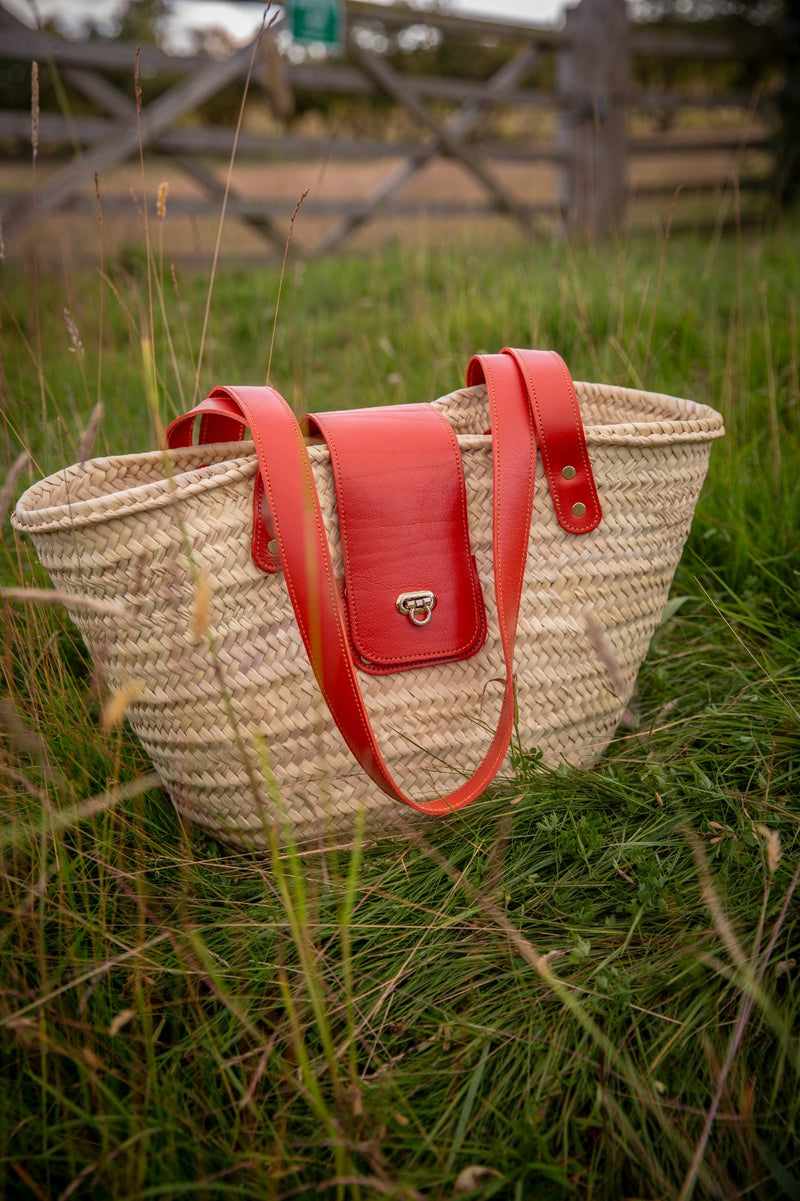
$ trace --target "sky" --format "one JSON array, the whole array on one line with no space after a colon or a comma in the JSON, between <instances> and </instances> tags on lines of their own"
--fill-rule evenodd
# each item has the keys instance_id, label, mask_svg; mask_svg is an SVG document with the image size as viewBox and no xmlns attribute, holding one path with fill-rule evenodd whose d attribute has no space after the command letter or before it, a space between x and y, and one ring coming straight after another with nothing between
<instances>
[{"instance_id":1,"label":"sky","mask_svg":"<svg viewBox=\"0 0 800 1201\"><path fill-rule=\"evenodd\" d=\"M245 40L256 31L261 22L265 5L254 3L238 3L233 0L173 0L175 49L186 48L180 31L187 27L224 26L238 39ZM120 5L120 0L2 0L5 6L28 23L35 24L35 13L41 21L56 16L63 25L76 31L89 17L98 24L110 18ZM456 13L544 25L559 24L566 0L448 0L448 7Z\"/></svg>"}]
</instances>

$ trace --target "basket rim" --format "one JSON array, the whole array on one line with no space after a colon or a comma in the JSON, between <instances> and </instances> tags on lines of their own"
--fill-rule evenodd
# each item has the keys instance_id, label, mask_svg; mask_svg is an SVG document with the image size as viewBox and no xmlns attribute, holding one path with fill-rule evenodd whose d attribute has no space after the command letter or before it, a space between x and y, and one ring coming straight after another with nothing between
<instances>
[{"instance_id":1,"label":"basket rim","mask_svg":"<svg viewBox=\"0 0 800 1201\"><path fill-rule=\"evenodd\" d=\"M190 496L251 478L256 474L257 465L250 441L183 448L171 451L159 450L98 457L67 466L35 482L20 496L11 515L11 524L16 529L32 533L47 532L123 518L130 513L172 505ZM166 463L177 470L122 489L72 500L68 497L56 504L41 504L40 499L58 485L68 494L71 481L105 473L105 467L118 465L127 469L164 467Z\"/></svg>"},{"instance_id":2,"label":"basket rim","mask_svg":"<svg viewBox=\"0 0 800 1201\"><path fill-rule=\"evenodd\" d=\"M31 534L48 533L124 518L132 513L170 506L188 497L252 478L258 469L252 441L240 441L167 450L155 450L103 456L68 465L30 485L19 498L10 518L14 529ZM685 443L704 443L724 435L723 417L709 406L684 398L609 385L575 381L576 391L581 392L635 408L637 400L663 410L663 416L647 420L584 425L587 445L644 447ZM70 483L103 473L117 465L131 475L139 467L150 471L164 469L164 475L127 487L73 500L68 497ZM430 402L441 409L485 394L485 385L457 389ZM461 450L489 449L491 434L456 434ZM329 456L326 445L311 445L307 448L312 462L325 462ZM66 498L56 504L41 503L58 486Z\"/></svg>"}]
</instances>

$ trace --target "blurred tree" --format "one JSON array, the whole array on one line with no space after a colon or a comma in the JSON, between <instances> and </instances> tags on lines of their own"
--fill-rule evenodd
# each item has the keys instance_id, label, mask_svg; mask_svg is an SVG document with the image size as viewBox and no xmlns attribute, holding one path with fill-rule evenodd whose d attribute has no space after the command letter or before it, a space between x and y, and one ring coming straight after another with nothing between
<instances>
[{"instance_id":1,"label":"blurred tree","mask_svg":"<svg viewBox=\"0 0 800 1201\"><path fill-rule=\"evenodd\" d=\"M629 8L632 19L643 22L672 20L679 21L719 22L728 18L743 18L749 22L764 24L776 19L780 14L781 0L629 0Z\"/></svg>"},{"instance_id":2,"label":"blurred tree","mask_svg":"<svg viewBox=\"0 0 800 1201\"><path fill-rule=\"evenodd\" d=\"M746 52L736 61L714 65L699 57L692 66L691 60L653 61L636 71L638 80L650 87L674 88L679 75L684 81L690 71L702 70L706 81L722 89L752 90L766 82L773 83L778 72L781 80L775 102L775 198L780 205L800 202L800 0L629 0L629 10L634 21L678 25L690 20L712 31L721 28L739 37Z\"/></svg>"},{"instance_id":3,"label":"blurred tree","mask_svg":"<svg viewBox=\"0 0 800 1201\"><path fill-rule=\"evenodd\" d=\"M114 15L115 35L118 39L139 44L159 44L163 25L170 13L170 0L124 0Z\"/></svg>"}]
</instances>

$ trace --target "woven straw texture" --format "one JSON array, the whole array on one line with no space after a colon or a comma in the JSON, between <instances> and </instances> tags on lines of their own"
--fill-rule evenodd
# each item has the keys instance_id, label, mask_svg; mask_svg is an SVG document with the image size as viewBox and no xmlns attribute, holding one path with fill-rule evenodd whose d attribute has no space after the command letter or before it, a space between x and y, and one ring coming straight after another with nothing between
<instances>
[{"instance_id":1,"label":"woven straw texture","mask_svg":"<svg viewBox=\"0 0 800 1201\"><path fill-rule=\"evenodd\" d=\"M17 503L13 524L32 538L39 557L59 591L112 604L68 608L110 690L128 689L135 697L127 716L181 814L232 845L263 847L276 820L289 820L298 842L348 834L358 808L367 808L368 828L379 833L413 812L387 797L360 771L330 718L308 663L281 575L265 576L252 564L250 549L255 456L247 443L103 458L72 466L32 486ZM518 712L517 747L540 751L546 764L590 767L605 750L630 699L639 668L662 613L707 469L711 441L724 433L719 413L691 401L603 385L575 384L604 515L598 530L576 538L558 527L540 461L515 658ZM362 687L379 744L399 786L421 801L449 792L473 771L488 749L500 712L504 671L495 609L492 557L492 455L485 387L458 390L435 402L459 435L466 480L471 538L487 608L488 636L484 649L467 661L386 676L363 676ZM327 447L309 447L337 575L342 573L334 491ZM198 601L211 587L210 614L205 632L195 632Z\"/></svg>"}]
</instances>

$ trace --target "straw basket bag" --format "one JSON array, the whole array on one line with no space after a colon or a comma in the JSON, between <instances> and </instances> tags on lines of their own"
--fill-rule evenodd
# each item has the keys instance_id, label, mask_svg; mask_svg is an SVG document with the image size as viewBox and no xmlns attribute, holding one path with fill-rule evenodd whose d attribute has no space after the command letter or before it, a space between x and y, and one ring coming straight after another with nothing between
<instances>
[{"instance_id":1,"label":"straw basket bag","mask_svg":"<svg viewBox=\"0 0 800 1201\"><path fill-rule=\"evenodd\" d=\"M722 420L712 409L683 399L597 384L573 383L562 360L552 352L510 350L472 358L465 387L431 403L318 414L299 423L272 388L219 388L168 430L168 449L78 463L32 486L15 507L14 526L28 534L58 589L76 598L69 610L108 686L134 696L127 716L181 814L233 845L262 846L288 821L298 842L352 830L354 813L364 806L372 832L390 829L396 813L448 814L478 797L508 763L509 745L540 752L545 764L588 768L603 753L623 713L665 603Z\"/></svg>"}]
</instances>

